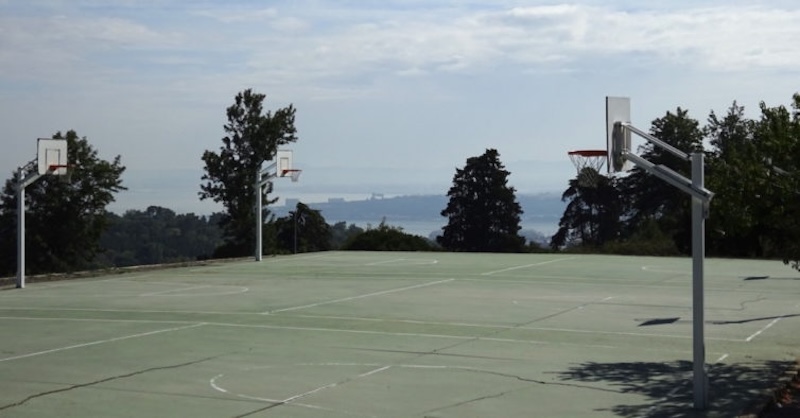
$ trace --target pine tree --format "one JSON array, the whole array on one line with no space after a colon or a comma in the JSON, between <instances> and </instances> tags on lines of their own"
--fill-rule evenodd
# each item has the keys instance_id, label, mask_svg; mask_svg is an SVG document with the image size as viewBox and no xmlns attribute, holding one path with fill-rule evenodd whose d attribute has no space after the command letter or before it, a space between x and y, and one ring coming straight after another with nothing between
<instances>
[{"instance_id":1,"label":"pine tree","mask_svg":"<svg viewBox=\"0 0 800 418\"><path fill-rule=\"evenodd\" d=\"M457 170L453 180L453 184L448 193L450 199L448 205L440 214L449 219L442 236L437 237L437 242L446 249L457 251L492 252L520 252L524 250L525 239L519 235L522 210L515 196L515 189L507 185L509 173L500 162L497 150L488 148L482 156L468 158L465 167Z\"/></svg>"}]
</instances>

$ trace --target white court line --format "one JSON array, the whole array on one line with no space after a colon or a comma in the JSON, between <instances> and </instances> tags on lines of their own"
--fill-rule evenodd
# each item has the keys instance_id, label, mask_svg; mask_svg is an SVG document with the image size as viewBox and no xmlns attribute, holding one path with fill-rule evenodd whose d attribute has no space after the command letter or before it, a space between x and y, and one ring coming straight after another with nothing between
<instances>
[{"instance_id":1,"label":"white court line","mask_svg":"<svg viewBox=\"0 0 800 418\"><path fill-rule=\"evenodd\" d=\"M472 336L446 335L441 334L396 332L326 328L287 326L263 325L239 324L212 322L205 322L206 325L228 327L233 327L282 330L320 332L348 333L370 335L382 335L404 337L415 337L448 339L472 341L477 342L481 341L500 342L524 344L539 345L574 346L584 348L620 349L620 346L600 345L573 343L503 338ZM660 349L656 351L663 351L681 353L690 352L686 350L662 350Z\"/></svg>"},{"instance_id":2,"label":"white court line","mask_svg":"<svg viewBox=\"0 0 800 418\"><path fill-rule=\"evenodd\" d=\"M80 308L58 308L36 307L4 307L0 306L0 312L5 311L43 311L47 312L52 311L78 312L113 313L129 313L133 314L148 313L183 314L201 314L224 315L262 315L262 313L256 312L215 311L175 310L166 310L110 309Z\"/></svg>"},{"instance_id":3,"label":"white court line","mask_svg":"<svg viewBox=\"0 0 800 418\"><path fill-rule=\"evenodd\" d=\"M720 357L713 363L712 364L720 363L721 362L725 360L729 355L729 353L725 353Z\"/></svg>"},{"instance_id":4,"label":"white court line","mask_svg":"<svg viewBox=\"0 0 800 418\"><path fill-rule=\"evenodd\" d=\"M543 345L558 345L575 346L589 348L607 348L618 349L618 346L555 342L549 341L513 339L507 338L479 337L422 333L417 333L359 330L328 328L281 326L272 325L242 324L218 322L205 322L198 324L193 321L159 320L94 319L86 319L51 317L0 317L0 319L17 320L42 320L65 321L102 322L127 322L150 323L189 323L193 325L154 332L155 333L194 327L204 325L227 327L319 332L350 333L358 334L432 338L517 343ZM518 329L532 330L555 331L598 334L626 335L630 336L654 338L674 338L687 339L692 338L687 336L628 333L620 332L610 332L545 328L523 328ZM510 329L519 327L461 324L455 325L472 326L488 328ZM431 324L454 325L450 323L445 323L414 321L397 321L425 324ZM743 342L739 339L706 338L710 340L715 340L733 342ZM666 350L658 349L654 351L681 352L691 352L687 350ZM120 339L130 338L132 337L120 337ZM278 402L280 400L270 400Z\"/></svg>"},{"instance_id":5,"label":"white court line","mask_svg":"<svg viewBox=\"0 0 800 418\"><path fill-rule=\"evenodd\" d=\"M293 315L289 317L348 320L374 322L399 323L426 325L435 325L504 330L517 329L537 331L605 335L614 335L649 338L678 339L689 339L693 337L686 335L661 334L571 329L543 327L523 327L500 325L470 323L410 320L354 317L319 315ZM173 324L188 323L193 324L197 321L177 320L149 320L127 319L81 318L45 317L0 316L0 320L37 320L86 322L155 323ZM170 311L148 310L144 311L118 310L68 309L48 309L55 311L119 312L126 313L208 314L241 315L264 315L260 313L251 313L188 311ZM706 337L707 341L742 342L741 339ZM207 322L208 325L227 326L251 326L251 325L216 322ZM0 311L5 310L29 309L27 308L0 308ZM252 325L256 327L270 327L267 325ZM328 331L340 331L336 329L324 329ZM428 336L432 334L418 334L422 336ZM436 337L444 337L439 335L432 335ZM296 328L306 330L310 328Z\"/></svg>"},{"instance_id":6,"label":"white court line","mask_svg":"<svg viewBox=\"0 0 800 418\"><path fill-rule=\"evenodd\" d=\"M198 321L172 320L150 320L128 319L117 319L95 318L68 318L60 317L56 318L52 317L30 317L8 316L0 316L0 320L13 320L36 321L57 321L80 322L95 322L102 323L100 322L135 323L180 324L196 324Z\"/></svg>"},{"instance_id":7,"label":"white court line","mask_svg":"<svg viewBox=\"0 0 800 418\"><path fill-rule=\"evenodd\" d=\"M3 358L0 358L0 362L8 361L32 357L52 353L64 351L77 348L81 348L96 345L119 341L162 333L175 331L193 328L205 325L205 323L197 323L192 325L171 328L135 334L119 337L85 343L68 346L21 355Z\"/></svg>"},{"instance_id":8,"label":"white court line","mask_svg":"<svg viewBox=\"0 0 800 418\"><path fill-rule=\"evenodd\" d=\"M782 319L783 319L783 316L782 316L775 319L759 330L745 339L746 342L750 342L754 339L759 335L774 325Z\"/></svg>"},{"instance_id":9,"label":"white court line","mask_svg":"<svg viewBox=\"0 0 800 418\"><path fill-rule=\"evenodd\" d=\"M341 384L347 383L354 380L372 375L388 369L392 366L385 366L361 374L352 379L348 379L338 382L331 383L294 396L288 398L280 402L284 404L293 402L294 401L308 396L326 389L333 388Z\"/></svg>"},{"instance_id":10,"label":"white court line","mask_svg":"<svg viewBox=\"0 0 800 418\"><path fill-rule=\"evenodd\" d=\"M576 257L567 257L569 258L564 258L551 260L542 262L529 264L525 265L511 267L503 269L488 272L480 273L485 276L503 272L512 271L514 270L543 265L564 261L570 260Z\"/></svg>"},{"instance_id":11,"label":"white court line","mask_svg":"<svg viewBox=\"0 0 800 418\"><path fill-rule=\"evenodd\" d=\"M384 264L392 263L406 260L407 259L399 258L397 259L393 259L389 260L381 261L365 264L367 266L374 266Z\"/></svg>"},{"instance_id":12,"label":"white court line","mask_svg":"<svg viewBox=\"0 0 800 418\"><path fill-rule=\"evenodd\" d=\"M273 258L265 258L263 261L270 263L275 263L287 261L302 261L310 259L321 258L335 258L329 254L319 254L317 255L302 256L298 255L284 256Z\"/></svg>"},{"instance_id":13,"label":"white court line","mask_svg":"<svg viewBox=\"0 0 800 418\"><path fill-rule=\"evenodd\" d=\"M450 282L456 279L449 279L409 286L371 293L322 302L286 308L270 311L263 312L263 314L268 314L291 311L315 307L330 304L342 302L387 294L419 288Z\"/></svg>"},{"instance_id":14,"label":"white court line","mask_svg":"<svg viewBox=\"0 0 800 418\"><path fill-rule=\"evenodd\" d=\"M211 285L201 285L197 286L193 286L182 288L166 290L154 292L140 294L139 296L155 296L164 294L169 293L185 291L206 288L211 287Z\"/></svg>"}]
</instances>

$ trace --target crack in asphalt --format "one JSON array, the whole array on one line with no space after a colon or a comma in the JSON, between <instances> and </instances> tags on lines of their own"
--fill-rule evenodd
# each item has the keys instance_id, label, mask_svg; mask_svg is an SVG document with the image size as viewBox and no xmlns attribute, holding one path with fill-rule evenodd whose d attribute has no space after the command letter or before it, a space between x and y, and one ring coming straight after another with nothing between
<instances>
[{"instance_id":1,"label":"crack in asphalt","mask_svg":"<svg viewBox=\"0 0 800 418\"><path fill-rule=\"evenodd\" d=\"M154 367L133 372L97 380L90 382L72 385L66 387L38 393L29 396L19 401L0 406L1 411L21 406L32 400L54 394L66 392L73 390L92 386L116 380L132 377L154 371L173 369L193 365L219 357L220 356L214 356L183 363L171 365Z\"/></svg>"}]
</instances>

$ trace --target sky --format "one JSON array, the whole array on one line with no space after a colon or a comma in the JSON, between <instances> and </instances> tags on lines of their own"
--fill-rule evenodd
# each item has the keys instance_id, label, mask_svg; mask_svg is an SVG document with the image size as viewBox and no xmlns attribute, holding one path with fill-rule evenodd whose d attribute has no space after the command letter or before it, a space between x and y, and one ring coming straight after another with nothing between
<instances>
[{"instance_id":1,"label":"sky","mask_svg":"<svg viewBox=\"0 0 800 418\"><path fill-rule=\"evenodd\" d=\"M226 110L238 92L248 88L267 95L265 109L295 106L299 141L291 145L295 167L304 170L299 183L276 179L275 196L313 202L336 196L354 199L376 193L387 195L445 194L467 159L495 147L510 174L508 183L520 193L562 192L576 172L565 153L574 149L605 149L605 95L631 97L633 125L648 130L652 121L681 106L703 123L711 110L722 114L734 101L744 106L749 117L758 117L758 104L787 105L800 89L800 3L793 1L688 1L646 2L629 0L539 1L491 0L231 0L0 0L0 124L3 128L0 173L9 178L15 169L36 157L36 139L72 129L88 140L105 160L121 155L127 189L109 209L120 212L154 205L203 214L223 210L218 203L198 200L203 151L220 149Z\"/></svg>"}]
</instances>

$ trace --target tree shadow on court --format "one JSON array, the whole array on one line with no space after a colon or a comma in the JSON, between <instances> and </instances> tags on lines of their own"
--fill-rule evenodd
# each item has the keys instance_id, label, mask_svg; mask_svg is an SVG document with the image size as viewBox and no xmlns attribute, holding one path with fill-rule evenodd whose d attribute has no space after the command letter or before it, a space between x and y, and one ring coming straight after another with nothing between
<instances>
[{"instance_id":1,"label":"tree shadow on court","mask_svg":"<svg viewBox=\"0 0 800 418\"><path fill-rule=\"evenodd\" d=\"M692 363L688 361L666 363L647 363L641 362L619 363L601 363L589 362L580 364L558 374L563 381L604 384L622 393L639 394L649 399L645 403L632 405L619 405L601 411L609 411L621 417L676 418L721 417L734 417L746 410L751 413L758 412L759 405L763 405L767 400L769 389L776 387L779 377L793 366L791 362L772 361L761 364L737 365L718 364L709 368L709 407L707 411L698 411L693 409Z\"/></svg>"}]
</instances>

